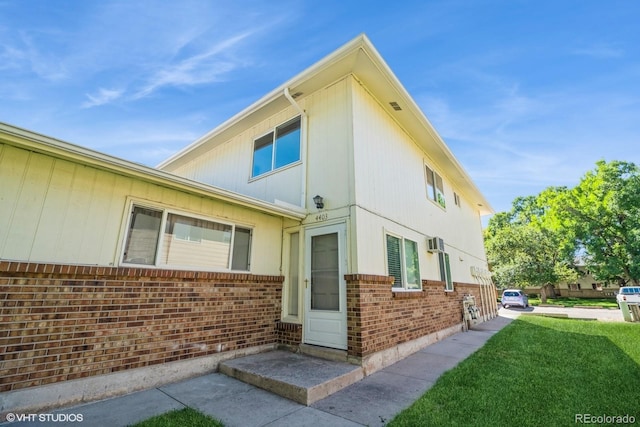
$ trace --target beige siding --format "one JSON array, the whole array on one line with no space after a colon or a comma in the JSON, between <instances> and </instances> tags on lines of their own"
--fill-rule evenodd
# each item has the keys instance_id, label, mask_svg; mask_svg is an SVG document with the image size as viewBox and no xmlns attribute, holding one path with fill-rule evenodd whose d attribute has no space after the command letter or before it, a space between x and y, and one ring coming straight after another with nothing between
<instances>
[{"instance_id":1,"label":"beige siding","mask_svg":"<svg viewBox=\"0 0 640 427\"><path fill-rule=\"evenodd\" d=\"M55 229L47 229L46 224L50 222L56 225L56 229L62 228L65 215L59 211L52 214L51 218L43 218L42 213L48 199L50 190L55 194L59 185L64 185L64 181L69 179L65 176L61 176L60 180L52 176L57 162L54 159L36 155L30 152L3 146L0 161L0 171L2 175L0 190L0 213L2 220L0 224L0 233L2 245L0 249L4 252L10 251L18 259L28 259L35 247L43 243L39 236L39 231L48 235L55 233ZM69 199L55 202L56 208L68 209Z\"/></svg>"},{"instance_id":2,"label":"beige siding","mask_svg":"<svg viewBox=\"0 0 640 427\"><path fill-rule=\"evenodd\" d=\"M351 129L351 118L348 97L350 76L299 100L300 105L305 111L307 118L303 119L302 133L306 132L308 140L308 192L305 203L309 205L316 194L321 194L332 208L337 208L349 205L350 189L351 151L350 147ZM213 148L205 154L172 172L191 179L271 202L278 200L300 206L304 204L301 199L302 194L304 159L297 163L255 178L251 178L253 140L299 114L292 106L282 111L237 135L228 141Z\"/></svg>"},{"instance_id":3,"label":"beige siding","mask_svg":"<svg viewBox=\"0 0 640 427\"><path fill-rule=\"evenodd\" d=\"M253 146L254 139L263 135L277 126L298 115L295 109L290 107L235 136L230 140L215 147L195 160L177 169L173 173L191 179L270 202L281 200L294 205L300 205L300 201L302 177L302 167L299 162L256 178L251 177Z\"/></svg>"},{"instance_id":4,"label":"beige siding","mask_svg":"<svg viewBox=\"0 0 640 427\"><path fill-rule=\"evenodd\" d=\"M312 95L305 100L305 107L308 113L309 133L309 143L308 154L309 158L308 187L309 194L307 198L309 203L315 195L321 195L325 200L325 210L332 210L347 206L351 203L353 193L352 189L353 163L351 143L352 133L351 121L352 119L349 101L350 82L352 78L348 77Z\"/></svg>"},{"instance_id":5,"label":"beige siding","mask_svg":"<svg viewBox=\"0 0 640 427\"><path fill-rule=\"evenodd\" d=\"M229 223L233 223L252 228L251 272L259 274L280 274L280 262L282 219L228 203L193 195L114 173L2 144L0 148L0 242L0 258L21 261L83 264L107 266L119 264L126 225L132 201Z\"/></svg>"},{"instance_id":6,"label":"beige siding","mask_svg":"<svg viewBox=\"0 0 640 427\"><path fill-rule=\"evenodd\" d=\"M385 234L387 233L415 241L418 245L421 279L440 280L440 275L438 254L428 252L426 232L390 221L361 208L356 209L358 257L358 271L370 274L387 275L387 265L385 241ZM473 277L471 273L471 267L476 267L486 269L486 263L484 253L472 252L463 240L461 245L451 239L445 239L445 250L450 256L450 264L453 281L468 283L479 283L477 278ZM468 241L472 242L474 240L471 236Z\"/></svg>"},{"instance_id":7,"label":"beige siding","mask_svg":"<svg viewBox=\"0 0 640 427\"><path fill-rule=\"evenodd\" d=\"M470 270L472 266L486 268L486 258L483 245L480 217L478 213L451 184L445 171L430 158L380 105L367 90L354 80L353 91L355 179L357 214L358 271L376 274L386 274L386 265L384 239L385 230L419 242L421 275L423 279L440 279L437 256L427 252L426 241L427 237L437 236L443 238L450 256L453 281L475 283ZM427 197L425 163L443 178L446 204L446 210ZM461 207L455 205L453 191L457 191L461 198Z\"/></svg>"},{"instance_id":8,"label":"beige siding","mask_svg":"<svg viewBox=\"0 0 640 427\"><path fill-rule=\"evenodd\" d=\"M445 219L444 211L434 203L427 203L424 168L423 164L427 157L367 91L354 81L354 146L356 166L355 184L357 191L356 202L379 214L404 224L424 223L428 221L441 222ZM433 165L436 170L445 178L446 174Z\"/></svg>"}]
</instances>

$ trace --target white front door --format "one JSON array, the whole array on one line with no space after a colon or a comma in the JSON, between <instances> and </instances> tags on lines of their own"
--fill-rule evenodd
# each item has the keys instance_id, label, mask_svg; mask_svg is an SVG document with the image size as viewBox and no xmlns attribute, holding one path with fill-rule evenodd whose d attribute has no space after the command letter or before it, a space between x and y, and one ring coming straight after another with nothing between
<instances>
[{"instance_id":1,"label":"white front door","mask_svg":"<svg viewBox=\"0 0 640 427\"><path fill-rule=\"evenodd\" d=\"M344 277L347 268L346 253L346 224L339 224L305 230L305 307L304 342L339 349L347 349L346 284Z\"/></svg>"}]
</instances>

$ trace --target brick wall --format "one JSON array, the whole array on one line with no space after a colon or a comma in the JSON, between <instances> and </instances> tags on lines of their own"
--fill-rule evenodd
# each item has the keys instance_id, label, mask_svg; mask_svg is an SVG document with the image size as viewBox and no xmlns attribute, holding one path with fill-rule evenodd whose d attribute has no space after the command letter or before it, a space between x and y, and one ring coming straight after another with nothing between
<instances>
[{"instance_id":1,"label":"brick wall","mask_svg":"<svg viewBox=\"0 0 640 427\"><path fill-rule=\"evenodd\" d=\"M185 359L277 342L275 323L280 317L281 293L283 278L279 276L145 269L0 262L0 392L18 389Z\"/></svg>"},{"instance_id":2,"label":"brick wall","mask_svg":"<svg viewBox=\"0 0 640 427\"><path fill-rule=\"evenodd\" d=\"M302 341L302 324L297 324L277 321L276 324L276 328L277 342L283 346L284 348L288 348L292 350L296 350Z\"/></svg>"},{"instance_id":3,"label":"brick wall","mask_svg":"<svg viewBox=\"0 0 640 427\"><path fill-rule=\"evenodd\" d=\"M364 275L347 275L348 339L348 352L350 356L361 357L383 350L462 323L462 299L465 294L473 294L480 309L482 298L480 285L455 283L453 292L444 292L445 282L424 280L422 291L410 292L394 292L391 285L394 278L384 276Z\"/></svg>"}]
</instances>

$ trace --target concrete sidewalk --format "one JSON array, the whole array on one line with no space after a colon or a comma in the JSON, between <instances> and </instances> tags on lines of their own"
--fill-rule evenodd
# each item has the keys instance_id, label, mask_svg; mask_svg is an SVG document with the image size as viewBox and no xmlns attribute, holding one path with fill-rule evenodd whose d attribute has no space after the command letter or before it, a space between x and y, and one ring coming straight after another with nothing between
<instances>
[{"instance_id":1,"label":"concrete sidewalk","mask_svg":"<svg viewBox=\"0 0 640 427\"><path fill-rule=\"evenodd\" d=\"M171 410L191 407L220 420L226 426L382 426L392 419L396 414L409 406L434 384L438 377L480 348L494 334L513 320L505 317L498 317L478 325L468 332L461 332L446 338L309 406L305 406L221 374L215 373L115 398L53 411L50 416L61 419L77 420L80 415L82 422L41 422L36 415L32 421L0 424L15 426L45 426L80 425L84 427L93 426L126 426Z\"/></svg>"}]
</instances>

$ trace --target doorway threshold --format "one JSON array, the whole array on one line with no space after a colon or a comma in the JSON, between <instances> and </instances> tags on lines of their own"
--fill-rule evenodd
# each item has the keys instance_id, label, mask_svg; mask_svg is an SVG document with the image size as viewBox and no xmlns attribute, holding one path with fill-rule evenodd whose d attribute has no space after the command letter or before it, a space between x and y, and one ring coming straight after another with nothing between
<instances>
[{"instance_id":1,"label":"doorway threshold","mask_svg":"<svg viewBox=\"0 0 640 427\"><path fill-rule=\"evenodd\" d=\"M343 350L332 348L317 345L307 344L299 344L299 352L302 354L311 356L323 359L335 361L340 362L349 362L349 358L346 350Z\"/></svg>"}]
</instances>

